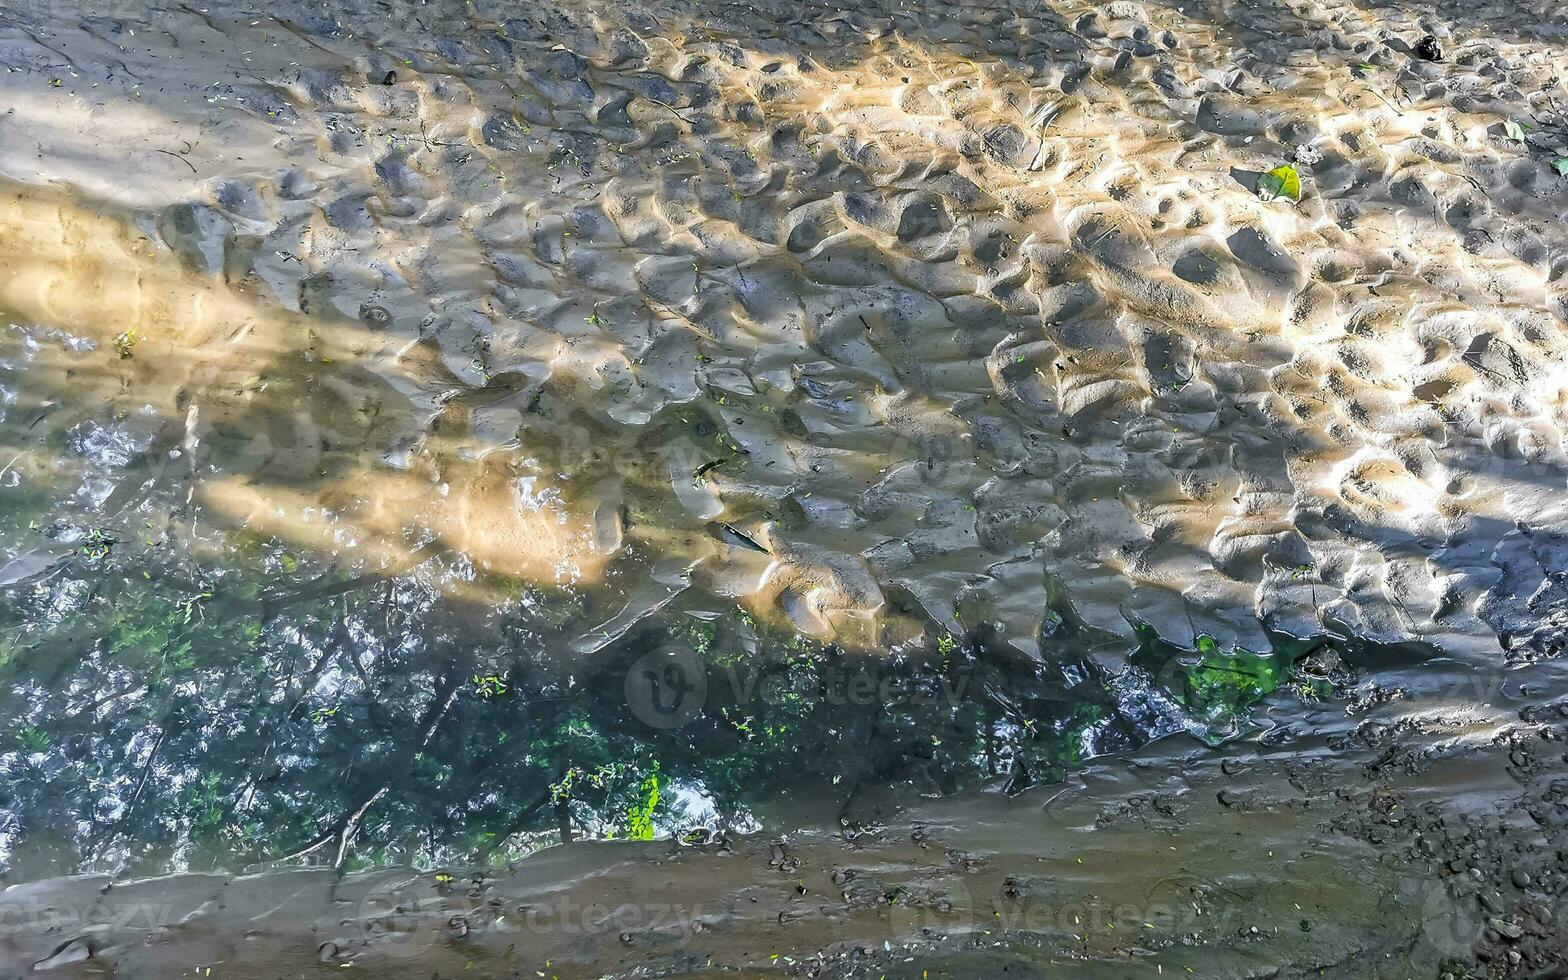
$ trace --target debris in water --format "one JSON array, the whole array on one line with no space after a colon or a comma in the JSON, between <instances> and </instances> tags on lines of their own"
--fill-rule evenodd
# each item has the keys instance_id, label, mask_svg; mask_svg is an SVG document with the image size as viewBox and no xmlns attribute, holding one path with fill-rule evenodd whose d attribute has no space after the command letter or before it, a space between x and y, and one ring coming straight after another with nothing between
<instances>
[{"instance_id":1,"label":"debris in water","mask_svg":"<svg viewBox=\"0 0 1568 980\"><path fill-rule=\"evenodd\" d=\"M373 329L385 329L391 325L391 314L385 308L378 305L368 303L360 307L359 316L364 323Z\"/></svg>"},{"instance_id":2,"label":"debris in water","mask_svg":"<svg viewBox=\"0 0 1568 980\"><path fill-rule=\"evenodd\" d=\"M772 554L769 550L758 543L752 538L728 523L719 522L718 526L721 532L720 537L733 544L764 554Z\"/></svg>"},{"instance_id":3,"label":"debris in water","mask_svg":"<svg viewBox=\"0 0 1568 980\"><path fill-rule=\"evenodd\" d=\"M113 341L114 348L121 359L128 359L132 357L134 348L139 339L137 332L133 329L118 334Z\"/></svg>"},{"instance_id":4,"label":"debris in water","mask_svg":"<svg viewBox=\"0 0 1568 980\"><path fill-rule=\"evenodd\" d=\"M1257 188L1258 196L1265 201L1271 201L1281 197L1288 198L1293 201L1299 201L1301 197L1301 185L1299 173L1293 165L1284 164L1259 177Z\"/></svg>"}]
</instances>

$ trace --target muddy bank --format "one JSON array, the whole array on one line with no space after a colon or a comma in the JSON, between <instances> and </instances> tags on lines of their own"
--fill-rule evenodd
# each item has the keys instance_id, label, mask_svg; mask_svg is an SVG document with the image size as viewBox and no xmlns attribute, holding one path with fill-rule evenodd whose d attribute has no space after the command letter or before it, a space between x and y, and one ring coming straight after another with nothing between
<instances>
[{"instance_id":1,"label":"muddy bank","mask_svg":"<svg viewBox=\"0 0 1568 980\"><path fill-rule=\"evenodd\" d=\"M945 800L900 798L896 791L846 807L835 830L825 814L781 813L768 832L649 842L588 842L552 847L504 867L403 869L340 875L328 869L253 876L191 875L136 881L91 877L16 885L0 896L8 976L46 967L56 976L326 977L348 966L373 976L738 976L905 977L1097 976L1332 977L1557 976L1568 950L1562 895L1568 876L1568 789L1561 778L1568 709L1562 702L1527 708L1523 720L1497 725L1434 711L1423 720L1353 722L1334 734L1201 751L1166 743L1118 762L1089 767L1065 784L1011 799L999 793Z\"/></svg>"}]
</instances>

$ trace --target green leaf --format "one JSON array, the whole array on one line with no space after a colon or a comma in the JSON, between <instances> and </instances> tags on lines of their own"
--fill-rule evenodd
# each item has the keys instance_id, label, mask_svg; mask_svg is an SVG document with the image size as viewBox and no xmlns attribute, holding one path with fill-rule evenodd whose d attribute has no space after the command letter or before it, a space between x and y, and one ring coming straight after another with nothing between
<instances>
[{"instance_id":1,"label":"green leaf","mask_svg":"<svg viewBox=\"0 0 1568 980\"><path fill-rule=\"evenodd\" d=\"M1553 161L1552 166L1557 173L1562 176L1568 176L1568 158L1560 158Z\"/></svg>"},{"instance_id":2,"label":"green leaf","mask_svg":"<svg viewBox=\"0 0 1568 980\"><path fill-rule=\"evenodd\" d=\"M1519 122L1512 120L1507 120L1504 124L1505 134L1511 139L1518 142L1523 142L1525 139L1525 128Z\"/></svg>"},{"instance_id":3,"label":"green leaf","mask_svg":"<svg viewBox=\"0 0 1568 980\"><path fill-rule=\"evenodd\" d=\"M1293 165L1286 164L1275 168L1259 178L1257 186L1258 195L1264 202L1283 197L1298 202L1301 197L1301 180L1298 172Z\"/></svg>"}]
</instances>

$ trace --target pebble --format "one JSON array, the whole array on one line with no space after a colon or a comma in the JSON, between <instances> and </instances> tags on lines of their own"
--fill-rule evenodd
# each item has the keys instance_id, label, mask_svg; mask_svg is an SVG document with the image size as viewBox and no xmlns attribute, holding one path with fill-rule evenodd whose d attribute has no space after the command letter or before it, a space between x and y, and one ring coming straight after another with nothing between
<instances>
[{"instance_id":1,"label":"pebble","mask_svg":"<svg viewBox=\"0 0 1568 980\"><path fill-rule=\"evenodd\" d=\"M1502 936L1512 941L1521 938L1523 932L1520 926L1503 919L1493 918L1488 921L1489 925Z\"/></svg>"},{"instance_id":2,"label":"pebble","mask_svg":"<svg viewBox=\"0 0 1568 980\"><path fill-rule=\"evenodd\" d=\"M386 329L391 323L391 314L383 307L367 303L360 308L359 313L361 320L373 329Z\"/></svg>"}]
</instances>

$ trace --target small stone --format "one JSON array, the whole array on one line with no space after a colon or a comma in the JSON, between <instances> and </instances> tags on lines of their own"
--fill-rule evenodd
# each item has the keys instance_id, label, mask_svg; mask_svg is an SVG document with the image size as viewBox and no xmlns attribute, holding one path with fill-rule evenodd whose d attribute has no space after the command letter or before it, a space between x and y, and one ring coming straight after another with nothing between
<instances>
[{"instance_id":1,"label":"small stone","mask_svg":"<svg viewBox=\"0 0 1568 980\"><path fill-rule=\"evenodd\" d=\"M382 85L389 86L394 85L397 79L395 71L388 70L382 78L381 83Z\"/></svg>"},{"instance_id":2,"label":"small stone","mask_svg":"<svg viewBox=\"0 0 1568 980\"><path fill-rule=\"evenodd\" d=\"M1528 873L1521 869L1517 869L1512 872L1511 879L1515 886L1522 889L1527 888L1531 885L1532 881L1531 877Z\"/></svg>"},{"instance_id":3,"label":"small stone","mask_svg":"<svg viewBox=\"0 0 1568 980\"><path fill-rule=\"evenodd\" d=\"M1500 935L1512 941L1521 938L1523 932L1520 926L1506 920L1497 918L1488 919L1488 924Z\"/></svg>"},{"instance_id":4,"label":"small stone","mask_svg":"<svg viewBox=\"0 0 1568 980\"><path fill-rule=\"evenodd\" d=\"M378 330L387 328L391 324L392 316L383 306L367 303L360 307L359 314L362 321L368 326Z\"/></svg>"},{"instance_id":5,"label":"small stone","mask_svg":"<svg viewBox=\"0 0 1568 980\"><path fill-rule=\"evenodd\" d=\"M1440 42L1434 35L1427 35L1417 42L1413 49L1417 57L1427 61L1438 62L1443 61L1443 53Z\"/></svg>"}]
</instances>

